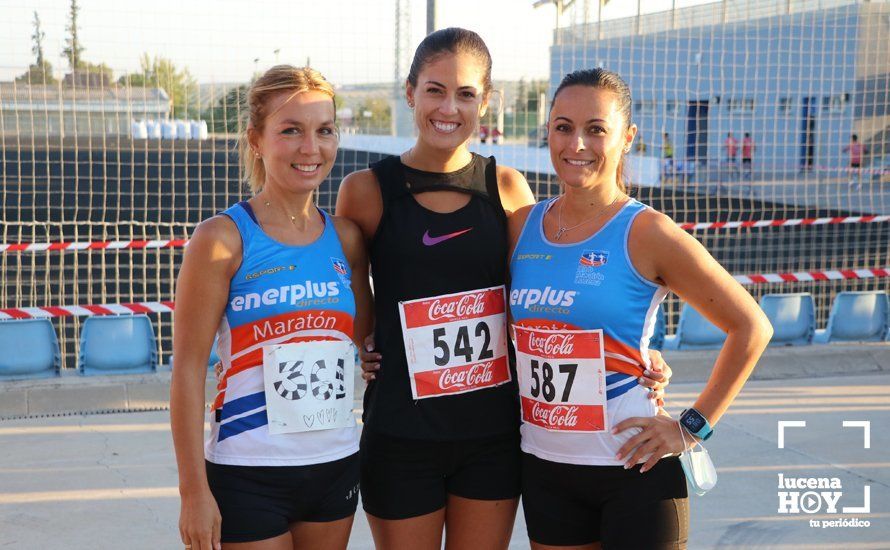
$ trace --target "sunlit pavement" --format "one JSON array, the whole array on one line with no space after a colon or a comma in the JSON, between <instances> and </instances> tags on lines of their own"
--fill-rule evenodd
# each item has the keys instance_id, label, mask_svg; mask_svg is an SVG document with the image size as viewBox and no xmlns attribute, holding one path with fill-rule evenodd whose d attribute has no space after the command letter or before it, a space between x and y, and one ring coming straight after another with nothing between
<instances>
[{"instance_id":1,"label":"sunlit pavement","mask_svg":"<svg viewBox=\"0 0 890 550\"><path fill-rule=\"evenodd\" d=\"M890 548L890 433L890 376L883 374L796 380L752 381L717 428L717 434L707 445L719 472L718 486L704 497L692 496L691 548L763 548L786 549L835 548L842 544L844 550ZM151 549L180 547L176 525L179 509L174 461L167 412L151 412L0 421L0 548L71 549ZM814 513L778 513L779 495L778 481L778 473L790 478L838 478L842 489L795 489L800 492L840 491L836 513L826 513L826 503L812 495L802 497L801 505ZM673 415L692 401L703 384L672 384L668 409ZM349 548L372 548L366 520L359 512ZM785 430L785 449L778 449L777 421L806 421L806 427L790 427ZM525 529L520 513L510 548L527 548ZM870 421L870 449L864 449L865 429L860 426L842 427L844 421ZM844 513L843 507L863 507L865 487L870 487L870 512ZM869 527L822 527L822 521L846 520L846 524L871 522ZM640 528L645 529L646 518L640 517Z\"/></svg>"}]
</instances>

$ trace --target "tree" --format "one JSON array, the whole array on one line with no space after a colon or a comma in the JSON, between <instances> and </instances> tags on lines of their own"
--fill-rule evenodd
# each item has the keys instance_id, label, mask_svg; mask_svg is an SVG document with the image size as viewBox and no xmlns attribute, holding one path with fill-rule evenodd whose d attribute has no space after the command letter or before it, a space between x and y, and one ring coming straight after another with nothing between
<instances>
[{"instance_id":1,"label":"tree","mask_svg":"<svg viewBox=\"0 0 890 550\"><path fill-rule=\"evenodd\" d=\"M41 66L45 63L43 48L43 40L45 37L45 33L41 30L39 14L36 10L33 12L34 18L34 33L32 36L33 43L32 50L36 57L36 65Z\"/></svg>"},{"instance_id":2,"label":"tree","mask_svg":"<svg viewBox=\"0 0 890 550\"><path fill-rule=\"evenodd\" d=\"M524 78L520 78L517 89L515 103L514 108L514 112L519 113L527 111L527 105L526 105L528 89Z\"/></svg>"},{"instance_id":3,"label":"tree","mask_svg":"<svg viewBox=\"0 0 890 550\"><path fill-rule=\"evenodd\" d=\"M65 29L69 34L65 41L66 46L61 53L69 60L69 66L72 72L83 67L82 54L84 49L79 40L78 33L77 19L79 11L77 0L71 0L69 15L69 22Z\"/></svg>"},{"instance_id":4,"label":"tree","mask_svg":"<svg viewBox=\"0 0 890 550\"><path fill-rule=\"evenodd\" d=\"M201 116L202 119L208 121L209 131L215 133L228 133L233 134L241 131L246 111L246 99L249 87L246 83L231 89L223 96L218 99L216 104L204 111Z\"/></svg>"},{"instance_id":5,"label":"tree","mask_svg":"<svg viewBox=\"0 0 890 550\"><path fill-rule=\"evenodd\" d=\"M52 65L44 58L43 41L46 35L42 30L39 16L36 10L34 12L34 33L31 37L33 41L32 50L36 58L35 63L31 64L28 71L17 78L16 81L31 84L55 84L56 81L52 73Z\"/></svg>"},{"instance_id":6,"label":"tree","mask_svg":"<svg viewBox=\"0 0 890 550\"><path fill-rule=\"evenodd\" d=\"M374 97L366 99L360 103L356 109L355 117L356 123L364 132L374 134L389 134L391 130L392 111L391 100L383 97Z\"/></svg>"},{"instance_id":7,"label":"tree","mask_svg":"<svg viewBox=\"0 0 890 550\"><path fill-rule=\"evenodd\" d=\"M173 105L172 117L177 118L196 118L199 114L199 92L197 82L187 69L178 69L172 60L162 57L156 56L152 58L145 52L140 60L141 72L123 75L118 81L120 85L132 87L155 87L164 89L172 101Z\"/></svg>"},{"instance_id":8,"label":"tree","mask_svg":"<svg viewBox=\"0 0 890 550\"><path fill-rule=\"evenodd\" d=\"M547 94L548 85L545 80L532 80L526 89L524 94L517 97L517 111L522 112L535 112L539 109L540 94Z\"/></svg>"}]
</instances>

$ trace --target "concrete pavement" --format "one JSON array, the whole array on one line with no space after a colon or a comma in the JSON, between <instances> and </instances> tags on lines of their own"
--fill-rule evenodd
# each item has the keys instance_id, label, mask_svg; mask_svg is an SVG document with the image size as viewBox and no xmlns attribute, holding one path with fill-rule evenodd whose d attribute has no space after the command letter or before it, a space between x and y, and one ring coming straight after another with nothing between
<instances>
[{"instance_id":1,"label":"concrete pavement","mask_svg":"<svg viewBox=\"0 0 890 550\"><path fill-rule=\"evenodd\" d=\"M719 425L717 434L707 445L721 476L716 488L704 497L691 496L691 549L738 549L761 548L786 549L835 548L842 544L845 550L890 548L890 385L890 374L880 371L876 374L853 374L812 378L752 380ZM166 411L14 419L0 422L0 548L131 549L180 548L176 526L179 509L176 472ZM795 482L837 478L837 512L830 512L821 495L801 495L799 513L779 513L779 491L806 493L809 489L779 489L778 474ZM704 384L697 381L672 383L667 408L673 415L692 401ZM366 520L358 513L349 548L373 548ZM806 427L785 429L785 448L779 450L777 421L806 421ZM511 548L528 548L521 512L514 530ZM860 426L843 427L843 421L870 421L869 449L864 448L865 430ZM867 485L870 493L870 510L843 514L842 508L862 508ZM835 527L826 522L840 520Z\"/></svg>"}]
</instances>

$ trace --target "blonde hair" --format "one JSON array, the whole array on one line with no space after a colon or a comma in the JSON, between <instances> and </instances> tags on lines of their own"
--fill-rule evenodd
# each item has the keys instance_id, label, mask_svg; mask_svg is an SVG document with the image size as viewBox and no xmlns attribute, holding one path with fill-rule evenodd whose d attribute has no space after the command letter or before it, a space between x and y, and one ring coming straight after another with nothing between
<instances>
[{"instance_id":1,"label":"blonde hair","mask_svg":"<svg viewBox=\"0 0 890 550\"><path fill-rule=\"evenodd\" d=\"M249 182L250 189L254 195L261 191L265 183L266 173L262 158L257 157L248 139L248 130L252 129L256 132L262 132L266 118L271 114L268 109L271 98L279 93L288 91L292 93L288 100L301 93L315 91L329 95L334 102L335 93L333 87L320 72L309 67L298 68L290 65L277 65L269 69L252 84L248 92L245 112L246 124L243 124L239 139L239 145L241 180Z\"/></svg>"}]
</instances>

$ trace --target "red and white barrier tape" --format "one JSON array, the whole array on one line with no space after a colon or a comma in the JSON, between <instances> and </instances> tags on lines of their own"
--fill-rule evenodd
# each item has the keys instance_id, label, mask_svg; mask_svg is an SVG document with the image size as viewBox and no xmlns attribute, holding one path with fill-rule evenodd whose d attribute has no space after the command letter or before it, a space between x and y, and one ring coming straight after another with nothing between
<instances>
[{"instance_id":1,"label":"red and white barrier tape","mask_svg":"<svg viewBox=\"0 0 890 550\"><path fill-rule=\"evenodd\" d=\"M0 244L0 252L31 252L77 250L105 250L128 249L150 249L177 248L186 246L188 240L182 239L176 240L140 240L118 241L74 242L28 243Z\"/></svg>"},{"instance_id":2,"label":"red and white barrier tape","mask_svg":"<svg viewBox=\"0 0 890 550\"><path fill-rule=\"evenodd\" d=\"M890 221L890 215L871 215L866 216L827 217L817 218L792 219L758 220L722 222L683 223L677 224L683 229L689 231L709 229L735 229L753 227L772 227L810 225L869 223L877 223Z\"/></svg>"},{"instance_id":3,"label":"red and white barrier tape","mask_svg":"<svg viewBox=\"0 0 890 550\"><path fill-rule=\"evenodd\" d=\"M78 250L104 250L181 248L187 245L188 241L184 239L175 240L147 240L80 242L24 243L0 244L0 252L32 252ZM715 229L725 230L747 228L820 225L833 224L877 223L890 221L890 215L870 215L864 216L829 217L794 219L756 220L722 222L678 223L681 228L688 231Z\"/></svg>"},{"instance_id":4,"label":"red and white barrier tape","mask_svg":"<svg viewBox=\"0 0 890 550\"><path fill-rule=\"evenodd\" d=\"M172 312L174 308L174 301L146 302L122 304L89 305L79 306L53 306L0 309L0 320L61 317L147 313L161 313ZM890 267L884 268L780 273L734 276L735 280L742 284L782 283L890 277Z\"/></svg>"},{"instance_id":5,"label":"red and white barrier tape","mask_svg":"<svg viewBox=\"0 0 890 550\"><path fill-rule=\"evenodd\" d=\"M739 275L733 276L735 280L742 284L782 283L816 281L855 279L890 277L890 266L885 268L821 271L810 271L787 273L757 274L751 275Z\"/></svg>"},{"instance_id":6,"label":"red and white barrier tape","mask_svg":"<svg viewBox=\"0 0 890 550\"><path fill-rule=\"evenodd\" d=\"M128 314L141 313L157 313L172 312L175 304L171 301L164 302L147 302L120 304L86 305L80 306L53 306L18 308L0 309L0 320L15 319L48 318L59 317Z\"/></svg>"}]
</instances>

